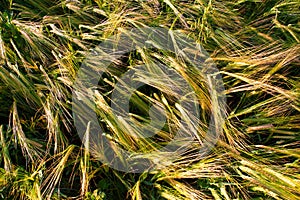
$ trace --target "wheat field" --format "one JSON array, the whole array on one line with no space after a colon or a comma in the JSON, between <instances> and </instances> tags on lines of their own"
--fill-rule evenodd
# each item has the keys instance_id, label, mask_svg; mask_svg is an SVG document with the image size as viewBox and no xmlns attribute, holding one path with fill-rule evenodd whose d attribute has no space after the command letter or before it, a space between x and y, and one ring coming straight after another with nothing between
<instances>
[{"instance_id":1,"label":"wheat field","mask_svg":"<svg viewBox=\"0 0 300 200\"><path fill-rule=\"evenodd\" d=\"M183 0L52 0L1 0L0 5L0 199L80 199L103 200L128 199L137 200L199 200L214 199L218 200L271 199L300 200L300 0ZM87 146L77 132L74 117L74 92L78 73L92 50L119 33L136 29L157 28L182 34L199 45L208 53L210 61L214 63L218 76L222 81L222 95L226 97L226 104L218 105L216 96L209 93L209 81L205 80L203 73L171 52L152 48L139 48L113 60L113 64L106 70L95 91L95 104L86 103L93 108L105 133L103 137L107 138L115 145L130 150L129 157L140 151L141 159L157 156L158 163L168 163L167 156L144 153L159 149L174 139L174 132L180 128L180 122L184 120L188 126L181 128L188 134L195 130L196 141L173 162L167 165L139 173L128 172L116 169L101 160L105 153ZM111 93L118 82L122 82L119 77L128 70L136 70L147 85L130 97L129 113L137 125L131 132L123 118L116 117ZM175 97L182 95L171 90L184 81L194 90L201 113L198 119L190 110L181 107ZM153 137L143 138L146 132L141 126L150 122L148 111L153 103L164 109L167 124ZM160 71L158 76L149 76L135 66L146 65L149 71L159 70L152 66L155 61L180 71L181 78L177 80ZM197 151L203 143L211 119L221 127L214 129L219 135L213 146L205 155ZM180 44L179 38L172 37L171 44ZM117 149L113 158L122 160ZM114 37L114 44L121 43L121 38ZM98 59L92 65L99 66L103 60ZM93 130L86 127L85 134L92 134ZM180 150L182 140L175 145ZM120 96L127 94L120 88Z\"/></svg>"}]
</instances>

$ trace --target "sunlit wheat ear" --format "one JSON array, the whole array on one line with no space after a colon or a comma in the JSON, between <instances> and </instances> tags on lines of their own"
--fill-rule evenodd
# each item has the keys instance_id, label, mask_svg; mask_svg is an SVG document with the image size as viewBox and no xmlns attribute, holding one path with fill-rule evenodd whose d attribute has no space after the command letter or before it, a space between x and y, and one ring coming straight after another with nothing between
<instances>
[{"instance_id":1,"label":"sunlit wheat ear","mask_svg":"<svg viewBox=\"0 0 300 200\"><path fill-rule=\"evenodd\" d=\"M89 176L91 172L90 171L90 150L91 152L90 145L90 140L89 142L90 134L90 124L88 124L87 128L83 142L84 142L84 148L82 153L83 155L80 160L81 176L81 196L83 197L87 194L89 185L90 178Z\"/></svg>"},{"instance_id":2,"label":"sunlit wheat ear","mask_svg":"<svg viewBox=\"0 0 300 200\"><path fill-rule=\"evenodd\" d=\"M243 178L248 179L247 178L258 181L259 185L260 186L256 189L261 189L262 191L262 187L266 187L266 192L270 194L269 195L277 198L280 199L280 197L288 198L292 197L296 199L298 199L298 195L295 195L295 189L296 191L299 187L299 183L294 181L287 176L283 174L283 172L280 173L268 168L264 166L266 165L253 163L246 161L242 160L241 163L242 164L239 168L240 171L244 173L250 175L250 177L245 177L247 176L242 175ZM276 193L270 192L272 191L276 191Z\"/></svg>"},{"instance_id":3,"label":"sunlit wheat ear","mask_svg":"<svg viewBox=\"0 0 300 200\"><path fill-rule=\"evenodd\" d=\"M44 179L42 185L41 183L42 192L43 190L42 194L43 196L48 198L53 194L54 190L61 181L62 173L66 166L69 158L73 152L75 146L69 146L67 149L58 154L53 158L52 158L54 162L53 162L51 167L47 170L47 177Z\"/></svg>"},{"instance_id":4,"label":"sunlit wheat ear","mask_svg":"<svg viewBox=\"0 0 300 200\"><path fill-rule=\"evenodd\" d=\"M12 165L10 156L8 148L7 143L8 142L6 136L7 138L7 134L6 134L3 129L3 125L0 125L0 133L1 149L1 155L2 153L1 157L3 157L4 167L5 171L9 173L12 169Z\"/></svg>"},{"instance_id":5,"label":"sunlit wheat ear","mask_svg":"<svg viewBox=\"0 0 300 200\"><path fill-rule=\"evenodd\" d=\"M172 179L169 179L166 181L169 186L162 185L158 183L155 184L155 187L160 191L160 195L164 198L169 200L174 199L178 200L183 199L194 199L192 200L201 199L209 199L209 196L206 194L201 192L201 191L194 189L189 185L185 183L182 183Z\"/></svg>"},{"instance_id":6,"label":"sunlit wheat ear","mask_svg":"<svg viewBox=\"0 0 300 200\"><path fill-rule=\"evenodd\" d=\"M41 152L39 148L40 145L37 143L27 138L23 130L22 125L20 121L17 109L17 103L15 102L14 101L11 114L10 129L11 129L14 136L16 146L17 145L19 145L25 158L28 159L27 161L34 163L39 159L41 159Z\"/></svg>"}]
</instances>

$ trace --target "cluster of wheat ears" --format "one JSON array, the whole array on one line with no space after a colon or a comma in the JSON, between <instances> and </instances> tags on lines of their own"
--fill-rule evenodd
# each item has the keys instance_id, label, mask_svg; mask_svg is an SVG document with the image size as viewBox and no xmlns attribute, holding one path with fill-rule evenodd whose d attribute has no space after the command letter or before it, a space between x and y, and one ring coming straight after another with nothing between
<instances>
[{"instance_id":1,"label":"cluster of wheat ears","mask_svg":"<svg viewBox=\"0 0 300 200\"><path fill-rule=\"evenodd\" d=\"M300 31L300 0L196 0L190 1L160 0L0 0L0 199L132 199L139 200L166 199L173 200L226 199L300 199ZM223 81L226 100L223 110L226 115L222 123L222 129L215 145L207 154L199 157L196 147L168 166L139 173L122 172L111 167L97 158L82 142L77 133L72 112L72 94L77 73L89 52L108 38L123 30L158 27L179 32L202 46L208 53ZM179 107L172 99L171 87L167 84L170 77L164 74L153 85L142 88L132 97L129 111L137 123L147 123L150 102L162 103L166 111L168 124L155 137L138 139L128 135L128 129L116 122L115 115L111 113L110 95L119 75L129 68L158 60L168 66L179 66L186 72L181 75L195 90L199 101L201 126L198 131L200 140L204 137L210 115L215 107L212 95L208 95L207 83L201 79L201 75L171 52L141 48L115 61L99 82L94 107L106 135L124 149L142 152L160 148L173 139L172 130L177 130L181 119L189 117L189 111ZM143 76L144 82L153 83L153 77ZM190 132L194 124L186 127L186 132Z\"/></svg>"}]
</instances>

